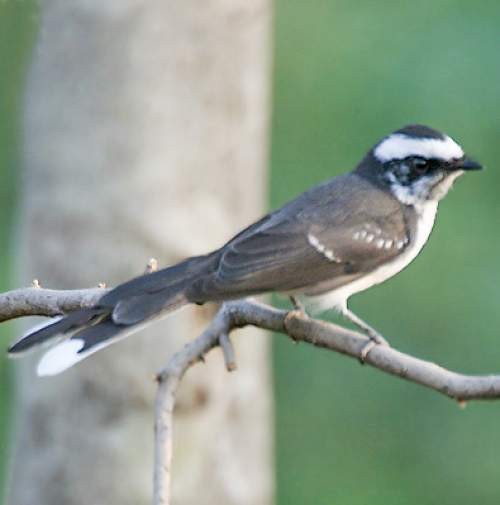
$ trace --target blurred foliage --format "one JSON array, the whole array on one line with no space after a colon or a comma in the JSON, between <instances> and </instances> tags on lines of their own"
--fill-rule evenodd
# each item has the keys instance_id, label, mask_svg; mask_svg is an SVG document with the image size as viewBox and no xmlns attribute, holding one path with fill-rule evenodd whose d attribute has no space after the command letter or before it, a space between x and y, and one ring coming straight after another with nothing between
<instances>
[{"instance_id":1,"label":"blurred foliage","mask_svg":"<svg viewBox=\"0 0 500 505\"><path fill-rule=\"evenodd\" d=\"M495 161L500 155L500 114L497 109L500 97L500 66L498 62L500 3L491 1L442 0L421 2L322 0L314 1L278 0L276 8L276 40L272 167L272 207L276 207L313 184L351 169L373 143L388 132L410 122L421 122L448 132L491 170L462 177L453 193L443 202L433 236L423 255L400 276L353 299L352 308L387 336L395 347L467 373L499 372L498 330L499 272L496 260L500 252L497 230L500 219L500 205L496 194L500 179ZM277 414L278 503L283 505L448 504L497 504L500 491L497 475L500 450L500 434L496 426L500 403L473 403L462 411L456 404L422 388L385 375L333 353L290 343L280 336L275 347ZM33 0L0 0L0 215L0 289L6 288L15 174L19 163L19 108L25 64L36 27L36 7ZM0 433L6 433L6 369L0 362ZM0 453L5 454L5 437L0 442Z\"/></svg>"},{"instance_id":2,"label":"blurred foliage","mask_svg":"<svg viewBox=\"0 0 500 505\"><path fill-rule=\"evenodd\" d=\"M0 198L0 291L6 290L9 285L9 269L12 238L11 227L15 193L15 181L19 164L19 153L20 101L22 97L24 74L30 49L37 25L35 0L2 0L0 4ZM2 495L4 468L6 458L10 404L9 392L10 382L3 350L7 332L5 325L0 327L0 393L0 500Z\"/></svg>"},{"instance_id":3,"label":"blurred foliage","mask_svg":"<svg viewBox=\"0 0 500 505\"><path fill-rule=\"evenodd\" d=\"M496 160L500 159L500 88L499 41L500 3L492 1L426 0L421 2L322 0L311 2L278 0L275 19L276 37L274 109L272 156L272 203L274 207L321 180L350 170L378 138L405 124L419 122L447 131L490 170L466 175L442 204L433 235L423 254L400 276L353 298L351 308L386 336L395 347L460 371L475 373L500 371L499 323L500 281L499 199L500 175ZM500 493L498 470L500 459L499 403L472 403L463 411L456 404L432 392L359 365L355 361L279 338L275 347L277 418L278 503L285 505L446 504L498 504Z\"/></svg>"}]
</instances>

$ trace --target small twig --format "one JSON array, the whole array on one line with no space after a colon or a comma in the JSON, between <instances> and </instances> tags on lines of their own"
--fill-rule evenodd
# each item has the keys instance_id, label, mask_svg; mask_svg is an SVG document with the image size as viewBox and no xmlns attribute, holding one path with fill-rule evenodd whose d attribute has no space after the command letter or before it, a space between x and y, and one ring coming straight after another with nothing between
<instances>
[{"instance_id":1,"label":"small twig","mask_svg":"<svg viewBox=\"0 0 500 505\"><path fill-rule=\"evenodd\" d=\"M150 258L146 266L145 273L145 274L149 274L154 272L158 270L158 262L156 258Z\"/></svg>"},{"instance_id":2,"label":"small twig","mask_svg":"<svg viewBox=\"0 0 500 505\"><path fill-rule=\"evenodd\" d=\"M219 344L222 350L227 371L230 372L234 371L238 368L236 363L234 347L228 333L221 333L219 337Z\"/></svg>"}]
</instances>

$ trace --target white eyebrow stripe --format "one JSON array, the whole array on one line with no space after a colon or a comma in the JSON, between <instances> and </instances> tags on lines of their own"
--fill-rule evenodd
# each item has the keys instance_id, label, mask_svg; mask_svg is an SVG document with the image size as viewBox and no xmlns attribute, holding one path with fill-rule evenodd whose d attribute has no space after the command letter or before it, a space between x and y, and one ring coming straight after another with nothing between
<instances>
[{"instance_id":1,"label":"white eyebrow stripe","mask_svg":"<svg viewBox=\"0 0 500 505\"><path fill-rule=\"evenodd\" d=\"M392 134L386 138L375 148L374 153L375 157L381 162L385 162L394 159L403 159L410 156L418 156L427 159L440 159L446 161L461 158L464 154L463 150L454 140L447 136L443 139L425 138L413 138L403 134Z\"/></svg>"}]
</instances>

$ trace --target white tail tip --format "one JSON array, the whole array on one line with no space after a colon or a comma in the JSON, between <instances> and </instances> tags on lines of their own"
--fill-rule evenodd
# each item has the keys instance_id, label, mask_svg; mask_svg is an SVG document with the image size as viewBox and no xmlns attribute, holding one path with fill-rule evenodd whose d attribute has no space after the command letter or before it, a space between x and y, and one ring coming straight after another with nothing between
<instances>
[{"instance_id":1,"label":"white tail tip","mask_svg":"<svg viewBox=\"0 0 500 505\"><path fill-rule=\"evenodd\" d=\"M84 341L79 339L69 339L57 345L45 353L39 362L37 369L37 376L52 376L61 373L83 359L87 354L78 354L84 345Z\"/></svg>"}]
</instances>

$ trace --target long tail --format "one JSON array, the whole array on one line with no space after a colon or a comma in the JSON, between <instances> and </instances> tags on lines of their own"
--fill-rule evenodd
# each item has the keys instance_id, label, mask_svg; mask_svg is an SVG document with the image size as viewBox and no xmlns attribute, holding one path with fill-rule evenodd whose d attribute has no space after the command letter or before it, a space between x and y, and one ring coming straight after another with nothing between
<instances>
[{"instance_id":1,"label":"long tail","mask_svg":"<svg viewBox=\"0 0 500 505\"><path fill-rule=\"evenodd\" d=\"M36 371L42 376L58 374L102 348L141 329L143 325L153 319L167 314L189 303L185 293L194 280L212 272L218 260L217 252L209 255L190 258L174 266L136 278L118 286L102 297L95 307L78 310L63 317L54 318L47 323L33 328L8 349L9 355L16 355L39 345L58 339L65 339L44 353Z\"/></svg>"}]
</instances>

